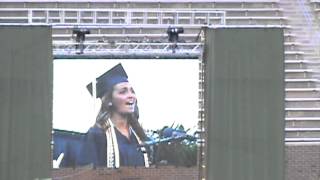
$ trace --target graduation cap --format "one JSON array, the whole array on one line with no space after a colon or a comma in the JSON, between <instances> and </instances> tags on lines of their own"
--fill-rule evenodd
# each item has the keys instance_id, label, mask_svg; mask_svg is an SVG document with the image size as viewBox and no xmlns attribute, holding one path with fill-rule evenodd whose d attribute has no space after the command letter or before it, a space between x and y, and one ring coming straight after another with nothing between
<instances>
[{"instance_id":1,"label":"graduation cap","mask_svg":"<svg viewBox=\"0 0 320 180\"><path fill-rule=\"evenodd\" d=\"M120 63L115 66L97 78L96 79L96 96L97 98L101 98L105 93L113 89L112 88L112 87L117 84L123 82L128 82L128 77L126 73L121 64L122 63ZM91 95L93 95L92 90L92 83L91 83L87 85L87 88Z\"/></svg>"}]
</instances>

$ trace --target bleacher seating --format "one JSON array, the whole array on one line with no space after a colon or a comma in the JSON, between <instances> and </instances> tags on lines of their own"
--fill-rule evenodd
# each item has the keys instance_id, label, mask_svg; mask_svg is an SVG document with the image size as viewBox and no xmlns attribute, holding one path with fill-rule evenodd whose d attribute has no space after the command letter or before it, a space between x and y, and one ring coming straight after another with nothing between
<instances>
[{"instance_id":1,"label":"bleacher seating","mask_svg":"<svg viewBox=\"0 0 320 180\"><path fill-rule=\"evenodd\" d=\"M128 11L132 10L140 11L134 15L130 13L130 24L139 24L139 28L133 28L125 25L111 30L102 29L91 33L92 40L98 40L92 37L108 37L108 34L124 34L123 37L129 38L138 39L129 34L151 34L153 40L157 38L153 34L164 34L166 27L170 24L182 24L188 37L195 35L189 39L194 40L199 30L199 26L206 24L222 24L220 15L216 13L210 15L203 13L194 13L191 15L181 13L176 15L168 14L162 14L146 13L145 11L180 11L189 11L193 10L202 11L217 11L226 12L225 24L230 25L285 25L285 19L281 13L282 9L277 6L278 0L264 0L258 3L252 0L247 1L239 0L217 0L213 1L203 0L199 1L183 0L173 2L168 0L152 1L143 0L129 1L76 1L66 0L62 1L52 0L41 1L31 0L16 0L14 1L4 1L0 2L0 7L6 7L0 10L6 11L20 11L15 20L19 22L28 22L28 20L32 22L69 23L104 24L104 25L117 24L127 24ZM71 34L71 29L65 29L54 30L54 38L61 40L65 37L69 40L71 39L63 34ZM5 15L7 12L3 16L0 11L0 20L9 20L13 21L13 17ZM157 28L152 30L146 26L148 24L158 24ZM161 24L165 26L159 29L159 21L162 17ZM25 11L33 9L38 12L32 13ZM196 29L187 25L196 25ZM30 19L30 14L35 17ZM194 22L188 22L190 18ZM163 40L162 36L157 39ZM66 11L61 10L66 9Z\"/></svg>"},{"instance_id":2,"label":"bleacher seating","mask_svg":"<svg viewBox=\"0 0 320 180\"><path fill-rule=\"evenodd\" d=\"M287 88L285 89L286 95L286 97L289 98L315 98L320 96L320 88Z\"/></svg>"}]
</instances>

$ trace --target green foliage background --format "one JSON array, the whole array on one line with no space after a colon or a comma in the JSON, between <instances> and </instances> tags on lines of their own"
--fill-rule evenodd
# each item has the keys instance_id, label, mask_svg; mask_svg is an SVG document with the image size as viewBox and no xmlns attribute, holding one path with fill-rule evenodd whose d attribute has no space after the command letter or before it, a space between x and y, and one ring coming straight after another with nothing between
<instances>
[{"instance_id":1,"label":"green foliage background","mask_svg":"<svg viewBox=\"0 0 320 180\"><path fill-rule=\"evenodd\" d=\"M196 141L184 140L183 141L171 142L159 144L157 147L156 152L155 158L156 164L162 164L187 167L196 166L197 164L197 153L198 147ZM173 129L185 131L183 126L182 125L178 125ZM162 139L162 133L164 129L168 127L167 125L160 130L159 131L160 136ZM173 126L172 124L171 129ZM186 132L188 131L187 129Z\"/></svg>"}]
</instances>

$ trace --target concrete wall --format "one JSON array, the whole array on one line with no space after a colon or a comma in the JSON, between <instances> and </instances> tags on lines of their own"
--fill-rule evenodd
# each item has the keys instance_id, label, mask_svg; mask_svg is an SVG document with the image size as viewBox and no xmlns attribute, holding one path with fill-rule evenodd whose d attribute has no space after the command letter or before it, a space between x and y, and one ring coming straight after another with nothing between
<instances>
[{"instance_id":1,"label":"concrete wall","mask_svg":"<svg viewBox=\"0 0 320 180\"><path fill-rule=\"evenodd\" d=\"M286 167L285 178L287 180L319 180L320 178L320 144L319 142L317 143L287 143L285 149L286 149L285 160Z\"/></svg>"}]
</instances>

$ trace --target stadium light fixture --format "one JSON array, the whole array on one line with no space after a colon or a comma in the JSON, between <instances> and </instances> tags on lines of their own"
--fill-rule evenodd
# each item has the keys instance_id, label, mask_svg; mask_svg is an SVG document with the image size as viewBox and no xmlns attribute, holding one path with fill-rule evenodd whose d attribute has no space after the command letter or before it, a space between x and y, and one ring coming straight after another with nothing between
<instances>
[{"instance_id":1,"label":"stadium light fixture","mask_svg":"<svg viewBox=\"0 0 320 180\"><path fill-rule=\"evenodd\" d=\"M76 35L76 36L75 40L77 44L75 46L77 55L78 54L83 54L84 48L85 47L83 43L84 43L86 34L90 34L90 30L86 29L78 28L74 28L72 32L72 33Z\"/></svg>"}]
</instances>

